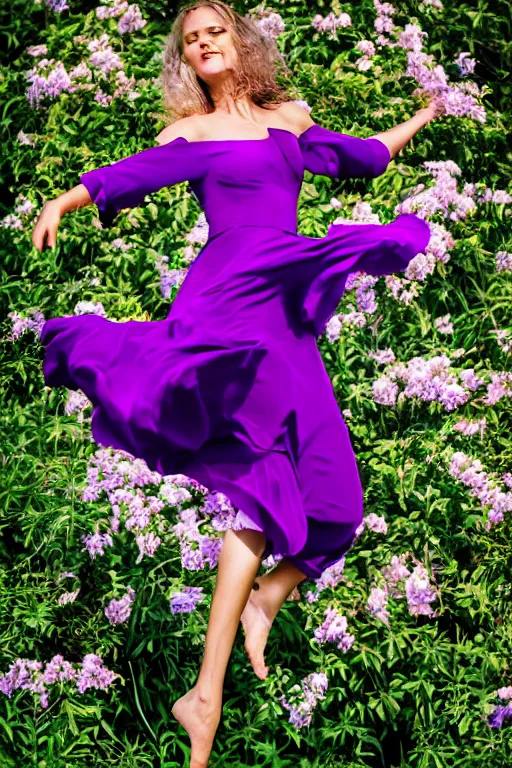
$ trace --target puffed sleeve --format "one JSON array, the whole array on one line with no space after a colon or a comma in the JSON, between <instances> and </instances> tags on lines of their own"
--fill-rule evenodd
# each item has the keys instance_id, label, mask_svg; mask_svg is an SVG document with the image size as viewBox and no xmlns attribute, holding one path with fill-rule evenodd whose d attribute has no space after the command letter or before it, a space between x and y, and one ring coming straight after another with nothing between
<instances>
[{"instance_id":1,"label":"puffed sleeve","mask_svg":"<svg viewBox=\"0 0 512 768\"><path fill-rule=\"evenodd\" d=\"M312 173L326 176L337 179L345 179L355 177L366 177L371 178L379 176L386 170L391 158L389 150L383 142L375 138L361 138L333 131L316 124L307 129L299 138L305 165L305 169Z\"/></svg>"},{"instance_id":2,"label":"puffed sleeve","mask_svg":"<svg viewBox=\"0 0 512 768\"><path fill-rule=\"evenodd\" d=\"M191 143L182 137L178 137L170 142L147 149L116 162L84 173L80 177L80 182L87 188L92 200L97 206L100 220L105 227L110 227L117 213L122 209L135 207L142 203L145 196L162 188L186 181L197 180L203 175L205 167L205 154L197 150L197 144Z\"/></svg>"}]
</instances>

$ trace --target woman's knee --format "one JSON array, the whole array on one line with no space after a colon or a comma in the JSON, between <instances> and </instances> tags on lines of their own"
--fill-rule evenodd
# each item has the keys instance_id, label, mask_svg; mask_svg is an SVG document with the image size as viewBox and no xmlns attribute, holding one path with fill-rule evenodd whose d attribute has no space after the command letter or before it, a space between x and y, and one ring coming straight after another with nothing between
<instances>
[{"instance_id":1,"label":"woman's knee","mask_svg":"<svg viewBox=\"0 0 512 768\"><path fill-rule=\"evenodd\" d=\"M265 550L266 544L266 535L262 532L251 529L242 529L238 531L232 530L232 533L236 535L256 556L261 558Z\"/></svg>"}]
</instances>

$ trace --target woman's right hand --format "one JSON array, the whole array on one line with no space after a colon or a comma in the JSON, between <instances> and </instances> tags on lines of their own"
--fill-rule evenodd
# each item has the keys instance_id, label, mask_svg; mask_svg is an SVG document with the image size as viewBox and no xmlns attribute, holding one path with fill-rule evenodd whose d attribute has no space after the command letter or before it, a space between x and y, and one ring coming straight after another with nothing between
<instances>
[{"instance_id":1,"label":"woman's right hand","mask_svg":"<svg viewBox=\"0 0 512 768\"><path fill-rule=\"evenodd\" d=\"M34 228L32 238L33 245L41 252L45 246L46 239L48 247L56 247L57 231L62 215L61 205L56 198L45 203Z\"/></svg>"}]
</instances>

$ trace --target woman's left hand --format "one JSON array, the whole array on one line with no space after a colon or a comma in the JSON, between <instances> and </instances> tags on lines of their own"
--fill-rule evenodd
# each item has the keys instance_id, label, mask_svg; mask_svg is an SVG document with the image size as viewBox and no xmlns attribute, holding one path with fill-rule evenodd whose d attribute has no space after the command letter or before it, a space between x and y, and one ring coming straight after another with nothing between
<instances>
[{"instance_id":1,"label":"woman's left hand","mask_svg":"<svg viewBox=\"0 0 512 768\"><path fill-rule=\"evenodd\" d=\"M430 102L427 107L423 108L423 112L429 116L429 122L434 119L438 118L445 113L446 109L444 104L439 100L434 97Z\"/></svg>"}]
</instances>

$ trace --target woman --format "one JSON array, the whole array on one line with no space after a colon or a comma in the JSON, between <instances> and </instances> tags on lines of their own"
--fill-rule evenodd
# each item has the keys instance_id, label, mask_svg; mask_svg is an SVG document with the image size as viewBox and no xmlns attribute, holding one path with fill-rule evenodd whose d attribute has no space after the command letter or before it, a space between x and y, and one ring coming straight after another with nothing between
<instances>
[{"instance_id":1,"label":"woman","mask_svg":"<svg viewBox=\"0 0 512 768\"><path fill-rule=\"evenodd\" d=\"M427 223L413 214L403 214L388 225L332 225L323 239L297 235L296 207L304 170L337 178L378 176L421 127L443 112L437 103L419 111L411 119L373 138L362 139L324 129L276 85L274 77L279 56L273 42L261 36L256 26L223 3L199 2L179 12L165 50L164 88L169 110L178 118L157 136L158 145L108 166L84 173L76 187L45 205L32 236L35 247L55 246L57 228L63 213L95 202L103 225L109 226L119 210L140 204L147 193L188 180L209 221L209 239L192 266L165 321L113 323L95 314L48 319L42 333L45 384L82 390L93 403L92 431L96 442L130 452L164 475L180 472L226 494L239 511L233 528L225 532L201 668L196 685L173 705L172 712L191 736L191 768L206 766L221 714L223 679L241 617L245 633L245 647L258 677L267 676L263 653L270 626L284 600L303 579L315 579L349 550L362 517L362 491L350 440L315 341L339 303L349 273L361 269L376 276L404 269L412 258L426 248L431 234ZM262 557L283 554L276 569L255 581Z\"/></svg>"}]
</instances>

